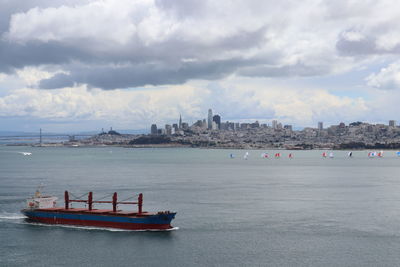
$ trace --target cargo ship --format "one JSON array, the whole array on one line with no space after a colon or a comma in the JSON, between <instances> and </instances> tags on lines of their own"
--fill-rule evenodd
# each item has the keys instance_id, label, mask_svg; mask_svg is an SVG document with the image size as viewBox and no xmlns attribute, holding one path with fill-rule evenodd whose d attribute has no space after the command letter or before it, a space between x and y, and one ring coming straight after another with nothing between
<instances>
[{"instance_id":1,"label":"cargo ship","mask_svg":"<svg viewBox=\"0 0 400 267\"><path fill-rule=\"evenodd\" d=\"M139 194L136 201L118 201L118 194L114 193L111 201L103 200L94 200L92 192L87 193L87 199L82 199L83 196L73 199L71 199L67 190L64 194L65 203L64 207L57 207L56 202L58 198L53 196L43 196L40 191L36 191L35 195L27 200L27 207L20 211L26 216L28 221L37 223L67 225L99 227L124 229L129 230L156 230L160 231L173 229L170 222L175 218L176 212L162 211L151 213L142 210L143 204L143 194ZM119 210L117 205L133 205L137 206L137 211L127 211ZM95 209L93 205L97 203L108 203L112 204L112 209ZM74 208L70 206L73 202L84 203L86 208Z\"/></svg>"}]
</instances>

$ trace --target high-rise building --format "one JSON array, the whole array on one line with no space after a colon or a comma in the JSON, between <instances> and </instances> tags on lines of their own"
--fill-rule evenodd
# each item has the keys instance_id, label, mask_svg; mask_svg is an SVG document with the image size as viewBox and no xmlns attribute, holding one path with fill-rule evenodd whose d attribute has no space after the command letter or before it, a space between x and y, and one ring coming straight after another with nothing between
<instances>
[{"instance_id":1,"label":"high-rise building","mask_svg":"<svg viewBox=\"0 0 400 267\"><path fill-rule=\"evenodd\" d=\"M212 123L212 130L218 130L218 126L216 122L214 120Z\"/></svg>"},{"instance_id":2,"label":"high-rise building","mask_svg":"<svg viewBox=\"0 0 400 267\"><path fill-rule=\"evenodd\" d=\"M172 129L171 125L167 124L165 126L165 134L167 135L171 135L172 133Z\"/></svg>"},{"instance_id":3,"label":"high-rise building","mask_svg":"<svg viewBox=\"0 0 400 267\"><path fill-rule=\"evenodd\" d=\"M180 113L179 124L179 129L182 129L182 120L181 115Z\"/></svg>"},{"instance_id":4,"label":"high-rise building","mask_svg":"<svg viewBox=\"0 0 400 267\"><path fill-rule=\"evenodd\" d=\"M209 109L208 112L208 119L207 121L208 129L212 129L212 125L213 117L212 109Z\"/></svg>"},{"instance_id":5,"label":"high-rise building","mask_svg":"<svg viewBox=\"0 0 400 267\"><path fill-rule=\"evenodd\" d=\"M178 127L178 123L177 125L176 123L172 125L172 127L174 130L174 132L177 132L179 128Z\"/></svg>"},{"instance_id":6,"label":"high-rise building","mask_svg":"<svg viewBox=\"0 0 400 267\"><path fill-rule=\"evenodd\" d=\"M188 130L189 128L189 127L188 123L184 122L182 124L182 129L184 130Z\"/></svg>"},{"instance_id":7,"label":"high-rise building","mask_svg":"<svg viewBox=\"0 0 400 267\"><path fill-rule=\"evenodd\" d=\"M318 130L321 130L319 131L323 130L323 122L318 122Z\"/></svg>"},{"instance_id":8,"label":"high-rise building","mask_svg":"<svg viewBox=\"0 0 400 267\"><path fill-rule=\"evenodd\" d=\"M395 127L396 125L396 121L394 120L389 120L389 127Z\"/></svg>"},{"instance_id":9,"label":"high-rise building","mask_svg":"<svg viewBox=\"0 0 400 267\"><path fill-rule=\"evenodd\" d=\"M284 125L284 127L282 127L290 132L292 132L292 125Z\"/></svg>"},{"instance_id":10,"label":"high-rise building","mask_svg":"<svg viewBox=\"0 0 400 267\"><path fill-rule=\"evenodd\" d=\"M272 123L272 127L273 129L277 129L278 123L278 121L277 120L273 120Z\"/></svg>"},{"instance_id":11,"label":"high-rise building","mask_svg":"<svg viewBox=\"0 0 400 267\"><path fill-rule=\"evenodd\" d=\"M217 125L217 129L220 129L221 127L221 117L218 115L214 115L213 118L213 123L214 121Z\"/></svg>"},{"instance_id":12,"label":"high-rise building","mask_svg":"<svg viewBox=\"0 0 400 267\"><path fill-rule=\"evenodd\" d=\"M151 134L153 135L157 135L157 133L158 133L156 124L152 124L151 127Z\"/></svg>"}]
</instances>

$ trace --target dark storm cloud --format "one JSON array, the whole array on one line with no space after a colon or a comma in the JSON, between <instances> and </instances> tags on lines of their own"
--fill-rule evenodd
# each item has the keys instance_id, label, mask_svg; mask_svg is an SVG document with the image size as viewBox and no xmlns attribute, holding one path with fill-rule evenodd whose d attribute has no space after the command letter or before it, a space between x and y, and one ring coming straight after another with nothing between
<instances>
[{"instance_id":1,"label":"dark storm cloud","mask_svg":"<svg viewBox=\"0 0 400 267\"><path fill-rule=\"evenodd\" d=\"M256 1L225 1L217 2L195 0L145 1L132 3L128 0L120 1L41 0L23 1L0 0L0 72L9 73L27 66L53 65L55 71L64 72L38 83L40 88L49 89L82 84L107 89L138 87L147 85L179 84L194 79L218 79L233 74L251 77L272 77L313 76L331 73L345 56L371 55L400 52L400 45L385 51L377 46L378 33L390 27L375 28L364 38L355 38L347 33L358 29L344 30L332 27L331 22L338 17L325 15L320 5L309 5L309 8L291 1L278 4L267 0L263 5ZM354 13L347 9L348 15L339 18L344 21ZM304 14L313 15L311 23ZM339 8L327 5L326 10ZM324 25L326 17L332 20ZM334 28L335 34L329 34Z\"/></svg>"},{"instance_id":2,"label":"dark storm cloud","mask_svg":"<svg viewBox=\"0 0 400 267\"><path fill-rule=\"evenodd\" d=\"M211 43L202 44L198 42L183 40L178 36L174 36L166 40L160 45L147 46L134 40L116 50L92 49L99 47L93 40L77 39L66 43L55 41L42 42L38 41L30 41L23 44L13 43L3 40L0 44L0 71L7 72L26 66L35 66L45 64L52 64L59 65L71 74L60 74L40 82L39 87L45 89L61 88L75 84L87 84L94 87L109 89L135 87L147 85L180 84L192 79L216 79L232 73L242 66L246 66L251 62L256 63L257 60L251 59L246 60L229 57L223 60L215 59L215 54L249 49L266 43L264 36L265 32L265 27L251 31L240 31L225 38L217 40Z\"/></svg>"},{"instance_id":3,"label":"dark storm cloud","mask_svg":"<svg viewBox=\"0 0 400 267\"><path fill-rule=\"evenodd\" d=\"M31 42L24 44L20 44L12 42L3 37L9 28L10 20L12 15L21 12L25 12L32 8L39 7L45 8L48 7L58 7L62 5L67 6L69 5L82 4L89 2L88 0L32 0L28 1L20 0L0 0L0 72L7 73L12 72L14 69L26 66L46 64L60 64L84 56L77 48L67 47L61 43L53 42L44 43L42 42Z\"/></svg>"},{"instance_id":4,"label":"dark storm cloud","mask_svg":"<svg viewBox=\"0 0 400 267\"><path fill-rule=\"evenodd\" d=\"M240 66L252 65L256 61L241 59L230 59L228 60L221 60L209 62L185 62L175 67L153 64L141 64L117 67L103 66L78 67L69 70L70 74L58 74L49 79L41 80L39 87L45 89L52 89L73 86L75 83L80 84L87 84L91 86L106 89L134 87L149 85L178 84L183 83L190 79L205 79L212 80L220 78L231 73Z\"/></svg>"},{"instance_id":5,"label":"dark storm cloud","mask_svg":"<svg viewBox=\"0 0 400 267\"><path fill-rule=\"evenodd\" d=\"M45 64L64 64L74 60L80 60L84 59L88 60L92 57L82 52L79 48L63 45L62 43L53 41L45 43L39 42L30 42L26 44L15 44L5 41L0 42L0 72L10 73L17 68L22 68L26 66L33 66Z\"/></svg>"},{"instance_id":6,"label":"dark storm cloud","mask_svg":"<svg viewBox=\"0 0 400 267\"><path fill-rule=\"evenodd\" d=\"M244 76L253 77L276 77L307 76L313 76L322 75L330 72L331 71L328 66L324 65L314 66L308 66L302 63L296 63L298 64L277 67L275 66L257 66L245 67L237 73Z\"/></svg>"},{"instance_id":7,"label":"dark storm cloud","mask_svg":"<svg viewBox=\"0 0 400 267\"><path fill-rule=\"evenodd\" d=\"M348 32L343 32L345 33L340 34L336 43L336 48L341 55L350 56L370 55L389 54L396 54L400 53L400 39L398 44L394 46L389 49L385 49L378 46L378 40L373 34L365 35L361 32L359 33L363 37L351 39L347 37L346 34Z\"/></svg>"}]
</instances>

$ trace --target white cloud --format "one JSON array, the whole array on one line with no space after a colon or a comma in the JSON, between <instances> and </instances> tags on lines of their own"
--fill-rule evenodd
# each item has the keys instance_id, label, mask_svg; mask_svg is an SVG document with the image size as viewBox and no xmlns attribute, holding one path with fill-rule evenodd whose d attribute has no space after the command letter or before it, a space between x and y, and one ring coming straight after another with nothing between
<instances>
[{"instance_id":1,"label":"white cloud","mask_svg":"<svg viewBox=\"0 0 400 267\"><path fill-rule=\"evenodd\" d=\"M263 121L278 119L286 123L293 123L297 125L313 125L322 118L332 120L339 117L345 120L356 120L368 110L365 102L361 99L352 99L333 95L324 90L275 90L279 88L259 88L255 86L251 89L235 86L221 87L217 89L212 89L205 85L201 86L194 86L185 85L145 90L123 90L105 91L97 89L89 90L83 87L77 88L68 88L48 91L28 88L17 90L6 96L0 98L0 117L14 116L63 122L84 121L96 121L113 122L113 127L124 128L148 128L150 124L155 122L161 125L175 122L180 113L190 123L206 117L207 108L211 107L226 120L227 118L241 120L257 119Z\"/></svg>"},{"instance_id":2,"label":"white cloud","mask_svg":"<svg viewBox=\"0 0 400 267\"><path fill-rule=\"evenodd\" d=\"M399 89L400 87L400 62L396 62L391 64L386 67L381 69L378 73L374 73L368 76L366 79L368 85L379 89L389 89L387 90L395 89Z\"/></svg>"},{"instance_id":3,"label":"white cloud","mask_svg":"<svg viewBox=\"0 0 400 267\"><path fill-rule=\"evenodd\" d=\"M1 48L0 70L9 74L0 76L0 114L2 118L16 116L53 121L114 121L124 128L144 128L154 121L163 124L177 118L181 112L187 120L202 119L210 106L225 118L242 120L255 119L276 119L301 126L314 125L319 119L328 122L379 119L383 111L373 112L375 103L360 97L346 97L346 90L364 83L360 70L372 69L376 63L391 62L400 52L400 13L395 0L371 1L352 0L322 1L317 0L295 1L236 1L224 0L218 1L140 0L136 1L120 0L66 1L59 0L51 7L42 0L39 7L22 8L0 20ZM383 89L400 88L400 62L394 63L367 78L368 86ZM341 97L332 90L338 73L350 81L341 88ZM274 86L288 77L295 77L285 86ZM66 88L49 91L28 88L41 88ZM88 88L117 89L111 92ZM142 90L131 90L133 86L143 88ZM371 100L376 96L372 89ZM349 83L353 87L345 88Z\"/></svg>"},{"instance_id":4,"label":"white cloud","mask_svg":"<svg viewBox=\"0 0 400 267\"><path fill-rule=\"evenodd\" d=\"M16 71L16 75L24 82L26 86L33 86L37 85L40 80L44 79L48 79L59 73L68 73L60 70L56 71L50 71L48 70L52 68L48 66L41 66L39 67L24 67L23 69L19 69Z\"/></svg>"}]
</instances>

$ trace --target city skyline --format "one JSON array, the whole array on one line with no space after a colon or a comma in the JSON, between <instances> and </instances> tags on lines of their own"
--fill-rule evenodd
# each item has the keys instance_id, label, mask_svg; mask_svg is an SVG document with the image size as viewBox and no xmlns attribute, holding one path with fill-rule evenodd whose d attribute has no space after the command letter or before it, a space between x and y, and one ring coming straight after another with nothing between
<instances>
[{"instance_id":1,"label":"city skyline","mask_svg":"<svg viewBox=\"0 0 400 267\"><path fill-rule=\"evenodd\" d=\"M180 115L179 119L179 123L165 124L165 127L158 127L156 123L151 124L150 134L163 134L170 135L176 133L180 131L187 130L191 127L196 126L202 128L206 130L235 130L243 124L251 126L252 125L257 124L257 127L268 127L274 129L290 129L290 131L295 130L302 130L308 128L313 128L321 131L329 127L336 126L343 127L347 124L341 121L336 124L326 125L324 126L324 122L318 121L316 126L312 127L294 128L292 124L282 124L282 122L275 120L269 121L272 123L261 123L257 120L253 121L240 122L225 120L227 121L223 121L221 115L214 113L210 107L207 114L207 118L201 119L199 118L195 123L191 122L191 123L184 122L184 126L182 128L182 116ZM399 127L396 120L387 120L387 124L383 123L379 123L363 122L358 121L349 123L348 125L353 124L365 123L373 125L386 125L390 127ZM232 127L227 126L227 124L232 124Z\"/></svg>"},{"instance_id":2,"label":"city skyline","mask_svg":"<svg viewBox=\"0 0 400 267\"><path fill-rule=\"evenodd\" d=\"M386 124L389 119L399 120L395 115L400 113L400 62L398 58L400 43L398 19L400 11L389 7L398 4L393 0L372 2L356 1L326 1L308 0L304 2L282 1L218 1L218 4L211 1L152 1L74 0L12 1L0 0L0 131L36 131L40 128L53 132L93 131L111 125L116 129L147 129L155 121L165 124L181 115L188 122L196 122L210 106L229 121L244 121L257 120L261 123L274 120L300 128L314 126L321 121L326 125L332 125L341 121L347 123L361 121Z\"/></svg>"}]
</instances>

